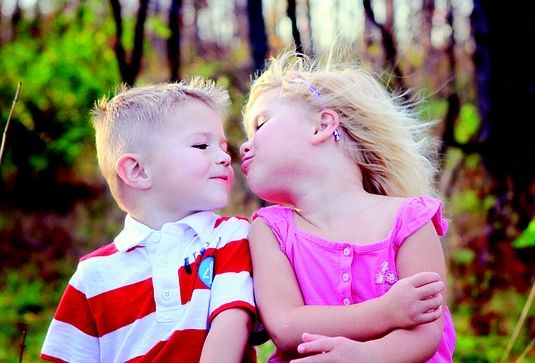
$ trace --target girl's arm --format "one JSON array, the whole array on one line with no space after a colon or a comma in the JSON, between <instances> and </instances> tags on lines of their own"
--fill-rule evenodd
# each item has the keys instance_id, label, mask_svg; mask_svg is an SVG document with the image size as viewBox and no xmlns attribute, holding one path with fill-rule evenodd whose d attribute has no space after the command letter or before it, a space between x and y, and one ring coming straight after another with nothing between
<instances>
[{"instance_id":1,"label":"girl's arm","mask_svg":"<svg viewBox=\"0 0 535 363\"><path fill-rule=\"evenodd\" d=\"M304 335L305 342L299 348L299 352L303 354L317 354L295 361L300 363L339 362L345 362L344 358L349 354L360 362L425 362L434 355L442 337L443 331L443 316L433 322L417 326L410 330L398 329L381 338L362 343L345 339L341 337L329 337ZM435 271L439 273L441 279L445 281L446 268L442 248L438 237L431 223L427 224L405 240L398 253L396 262L400 278L422 271ZM442 291L443 301L446 301L446 291Z\"/></svg>"},{"instance_id":2,"label":"girl's arm","mask_svg":"<svg viewBox=\"0 0 535 363\"><path fill-rule=\"evenodd\" d=\"M442 283L433 281L439 277L435 274L423 274L398 282L398 286L382 297L349 306L321 306L305 305L292 268L287 258L281 250L279 244L271 230L260 217L253 221L249 237L252 260L256 302L261 318L271 338L277 347L284 351L295 352L297 347L302 341L302 333L309 332L331 336L343 336L357 340L366 340L379 337L398 327L418 324L435 320L441 314L440 310L429 311L441 304L441 297L437 296L427 300L423 298L435 295L443 288Z\"/></svg>"}]
</instances>

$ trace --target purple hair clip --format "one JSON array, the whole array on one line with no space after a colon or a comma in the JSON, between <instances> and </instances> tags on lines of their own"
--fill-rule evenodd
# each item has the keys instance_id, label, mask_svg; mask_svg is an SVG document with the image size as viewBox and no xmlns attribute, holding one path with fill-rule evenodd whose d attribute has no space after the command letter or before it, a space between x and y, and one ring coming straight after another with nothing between
<instances>
[{"instance_id":1,"label":"purple hair clip","mask_svg":"<svg viewBox=\"0 0 535 363\"><path fill-rule=\"evenodd\" d=\"M318 102L321 104L321 108L324 109L323 104L321 99L321 95L318 89L314 86L301 77L297 77L293 79L289 82L295 82L304 84L310 91ZM338 128L334 130L333 135L335 141L337 142L341 139L341 135L339 129L338 131Z\"/></svg>"},{"instance_id":2,"label":"purple hair clip","mask_svg":"<svg viewBox=\"0 0 535 363\"><path fill-rule=\"evenodd\" d=\"M318 89L306 81L304 78L300 77L296 77L290 82L294 82L301 83L307 86L307 87L317 100L321 102L321 95Z\"/></svg>"}]
</instances>

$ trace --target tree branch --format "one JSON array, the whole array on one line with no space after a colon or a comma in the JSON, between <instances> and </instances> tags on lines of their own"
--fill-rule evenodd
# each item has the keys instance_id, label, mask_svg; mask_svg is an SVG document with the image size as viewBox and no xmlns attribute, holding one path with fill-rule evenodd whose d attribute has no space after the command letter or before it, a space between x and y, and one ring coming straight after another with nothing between
<instances>
[{"instance_id":1,"label":"tree branch","mask_svg":"<svg viewBox=\"0 0 535 363\"><path fill-rule=\"evenodd\" d=\"M18 99L20 90L23 82L19 82L12 104L4 130L0 147L0 165L2 164L1 163L4 151L5 144L7 136L7 133L14 110L16 103Z\"/></svg>"}]
</instances>

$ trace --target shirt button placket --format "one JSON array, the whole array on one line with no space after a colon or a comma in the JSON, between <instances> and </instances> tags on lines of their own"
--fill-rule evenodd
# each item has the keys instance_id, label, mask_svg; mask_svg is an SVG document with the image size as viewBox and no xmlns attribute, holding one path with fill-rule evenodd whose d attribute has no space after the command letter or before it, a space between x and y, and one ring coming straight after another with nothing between
<instances>
[{"instance_id":1,"label":"shirt button placket","mask_svg":"<svg viewBox=\"0 0 535 363\"><path fill-rule=\"evenodd\" d=\"M350 305L352 302L352 295L353 297L351 286L351 267L353 259L353 249L348 245L342 249L341 267L340 274L341 272L342 299L343 305Z\"/></svg>"}]
</instances>

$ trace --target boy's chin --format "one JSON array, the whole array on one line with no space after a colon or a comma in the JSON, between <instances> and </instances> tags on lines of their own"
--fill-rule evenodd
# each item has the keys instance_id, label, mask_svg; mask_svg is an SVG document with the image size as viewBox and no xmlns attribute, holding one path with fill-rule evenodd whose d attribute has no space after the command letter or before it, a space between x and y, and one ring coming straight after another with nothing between
<instances>
[{"instance_id":1,"label":"boy's chin","mask_svg":"<svg viewBox=\"0 0 535 363\"><path fill-rule=\"evenodd\" d=\"M221 209L226 207L228 203L229 197L228 199L228 195L226 198L221 198L221 200L219 200L213 203L213 206L210 208L208 208L213 210L217 209Z\"/></svg>"}]
</instances>

